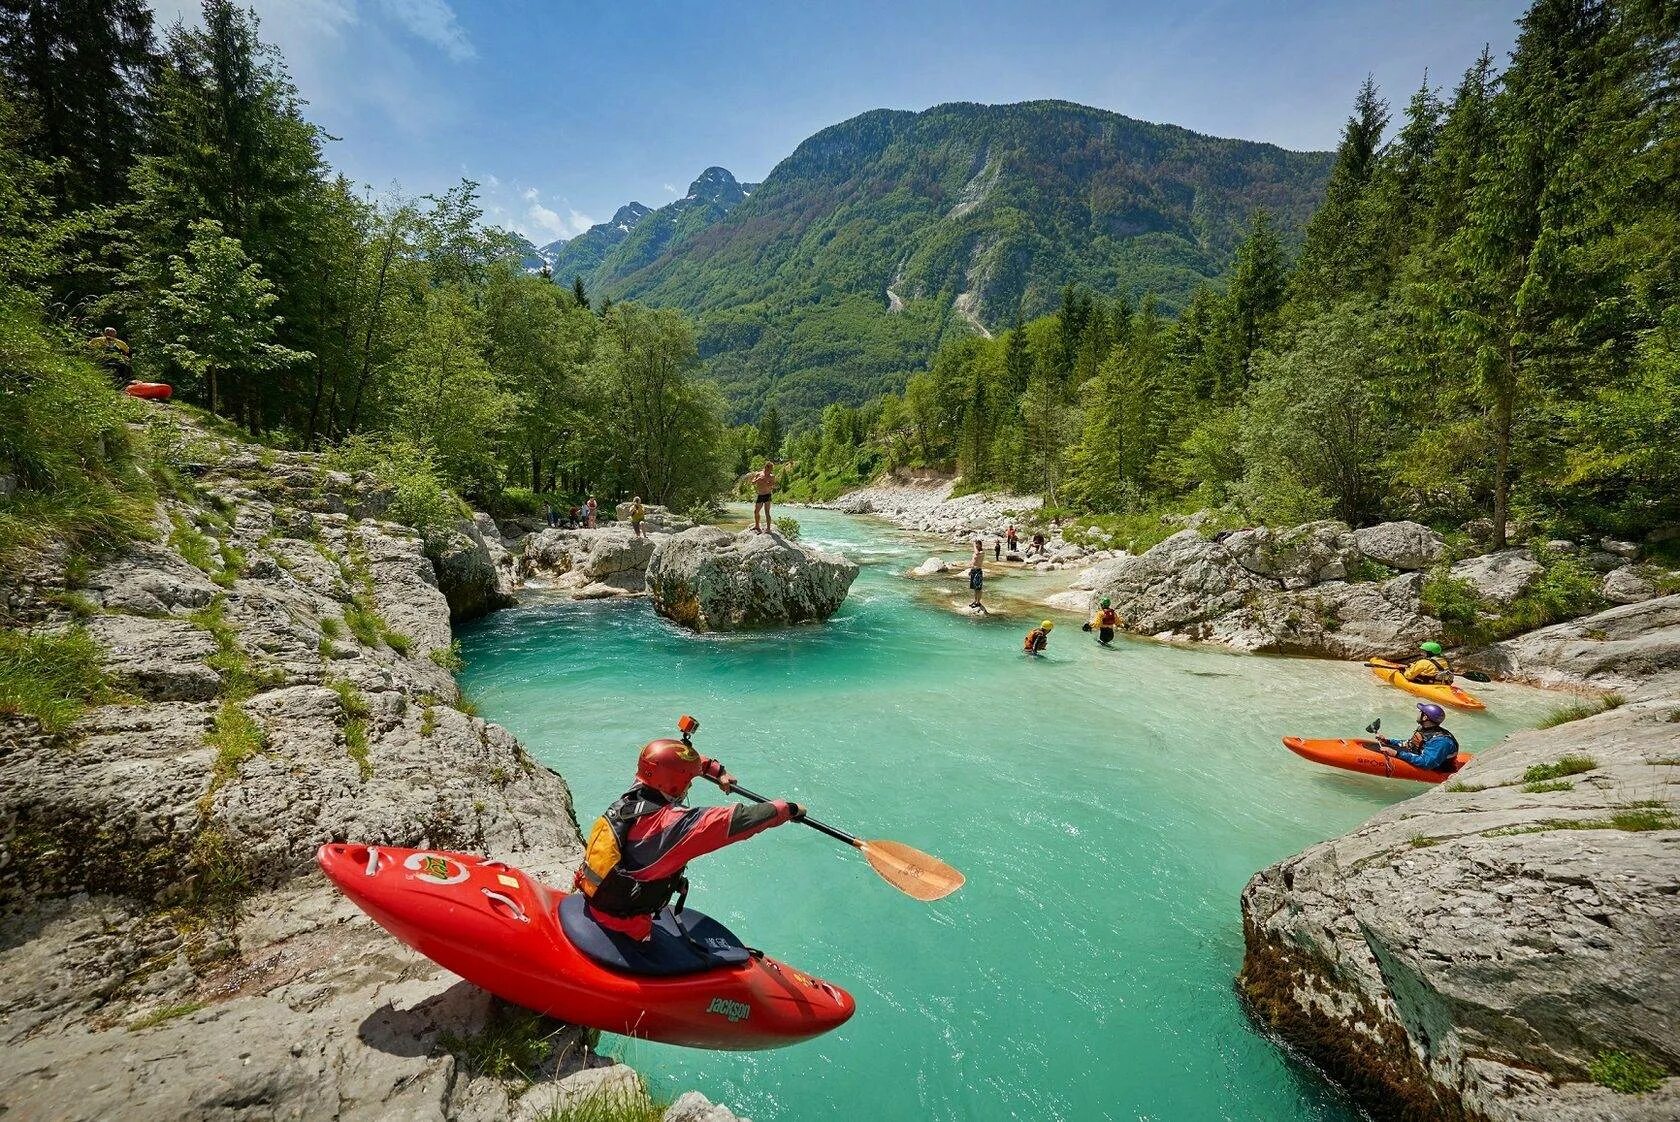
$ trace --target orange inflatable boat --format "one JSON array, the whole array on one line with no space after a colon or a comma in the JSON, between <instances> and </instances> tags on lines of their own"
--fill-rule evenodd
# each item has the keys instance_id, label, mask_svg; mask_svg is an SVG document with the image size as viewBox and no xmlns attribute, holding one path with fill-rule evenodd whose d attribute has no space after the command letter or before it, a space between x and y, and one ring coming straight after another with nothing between
<instances>
[{"instance_id":1,"label":"orange inflatable boat","mask_svg":"<svg viewBox=\"0 0 1680 1122\"><path fill-rule=\"evenodd\" d=\"M1447 779L1452 773L1426 770L1377 752L1375 740L1353 739L1310 739L1298 737L1282 737L1282 743L1297 755L1320 764L1374 776L1437 783ZM1455 772L1473 759L1472 755L1461 753L1456 757Z\"/></svg>"}]
</instances>

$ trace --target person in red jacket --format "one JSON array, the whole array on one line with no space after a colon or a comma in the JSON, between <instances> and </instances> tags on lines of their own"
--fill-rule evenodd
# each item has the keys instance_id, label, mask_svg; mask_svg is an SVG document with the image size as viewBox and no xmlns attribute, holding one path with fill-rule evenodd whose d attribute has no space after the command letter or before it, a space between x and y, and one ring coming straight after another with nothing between
<instances>
[{"instance_id":1,"label":"person in red jacket","mask_svg":"<svg viewBox=\"0 0 1680 1122\"><path fill-rule=\"evenodd\" d=\"M635 785L611 805L594 824L574 884L586 898L589 917L604 928L644 941L651 936L654 918L675 896L679 909L688 889L684 869L689 861L751 837L771 827L804 817L803 807L783 800L730 806L688 807L683 802L694 779L705 775L728 793L735 780L719 761L700 756L688 739L699 723L686 715L680 723L684 739L657 739L646 744L639 754Z\"/></svg>"}]
</instances>

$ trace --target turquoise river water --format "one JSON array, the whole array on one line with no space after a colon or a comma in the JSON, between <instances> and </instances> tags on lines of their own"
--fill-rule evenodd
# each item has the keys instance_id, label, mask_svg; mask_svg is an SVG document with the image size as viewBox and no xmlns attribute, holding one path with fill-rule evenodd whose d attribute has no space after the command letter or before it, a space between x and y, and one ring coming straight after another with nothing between
<instances>
[{"instance_id":1,"label":"turquoise river water","mask_svg":"<svg viewBox=\"0 0 1680 1122\"><path fill-rule=\"evenodd\" d=\"M794 1048L751 1054L711 1053L623 1040L617 1049L663 1094L694 1087L759 1122L787 1119L1157 1119L1351 1119L1355 1114L1331 1089L1250 1028L1232 984L1243 957L1238 894L1251 873L1312 843L1341 833L1420 787L1330 770L1297 758L1279 744L1281 734L1353 735L1377 714L1395 731L1409 726L1413 701L1354 664L1245 656L1129 640L1103 651L1063 615L1043 661L1023 657L1019 638L1043 610L1007 600L1036 577L995 580L990 595L1007 614L979 621L950 608L967 591L903 578L931 545L876 523L823 511L796 510L807 542L842 551L865 566L841 612L826 625L739 637L691 636L655 617L645 603L582 604L531 597L466 634L463 685L483 710L569 779L584 828L629 782L636 750L689 711L704 721L697 743L754 789L804 801L815 815L864 836L898 839L941 857L966 873L967 886L946 900L923 905L893 891L847 848L792 824L692 865L690 904L723 920L749 943L853 991L859 1011L841 1030ZM1489 715L1454 715L1451 725L1471 752L1546 712L1554 703L1537 690L1481 686Z\"/></svg>"}]
</instances>

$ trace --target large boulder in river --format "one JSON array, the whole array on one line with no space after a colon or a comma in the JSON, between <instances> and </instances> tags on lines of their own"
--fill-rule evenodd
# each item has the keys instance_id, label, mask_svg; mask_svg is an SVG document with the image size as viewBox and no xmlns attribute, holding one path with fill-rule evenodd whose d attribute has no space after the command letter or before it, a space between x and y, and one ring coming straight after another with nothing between
<instances>
[{"instance_id":1,"label":"large boulder in river","mask_svg":"<svg viewBox=\"0 0 1680 1122\"><path fill-rule=\"evenodd\" d=\"M581 566L587 576L597 581L621 574L645 570L653 554L654 542L646 536L637 536L625 530L599 534L590 542L589 551Z\"/></svg>"},{"instance_id":2,"label":"large boulder in river","mask_svg":"<svg viewBox=\"0 0 1680 1122\"><path fill-rule=\"evenodd\" d=\"M657 613L698 631L729 631L824 620L839 609L860 568L846 558L795 544L779 534L731 533L715 527L701 526L664 539L654 548L645 579Z\"/></svg>"},{"instance_id":3,"label":"large boulder in river","mask_svg":"<svg viewBox=\"0 0 1680 1122\"><path fill-rule=\"evenodd\" d=\"M451 620L457 622L471 620L513 603L514 569L512 557L502 544L500 532L488 515L478 513L471 519L464 519L438 540L429 543L439 588L449 604Z\"/></svg>"},{"instance_id":4,"label":"large boulder in river","mask_svg":"<svg viewBox=\"0 0 1680 1122\"><path fill-rule=\"evenodd\" d=\"M1325 520L1279 530L1265 526L1239 531L1228 536L1223 544L1241 566L1251 572L1277 581L1290 590L1307 588L1327 581L1343 579L1346 575L1345 560L1352 551L1352 540L1346 523Z\"/></svg>"},{"instance_id":5,"label":"large boulder in river","mask_svg":"<svg viewBox=\"0 0 1680 1122\"><path fill-rule=\"evenodd\" d=\"M1384 522L1350 532L1355 546L1364 557L1392 568L1407 571L1425 569L1443 556L1445 549L1443 537L1428 527L1413 521Z\"/></svg>"},{"instance_id":6,"label":"large boulder in river","mask_svg":"<svg viewBox=\"0 0 1680 1122\"><path fill-rule=\"evenodd\" d=\"M1108 596L1131 630L1150 634L1174 630L1222 615L1243 605L1248 598L1264 588L1275 589L1276 585L1256 577L1241 565L1224 546L1202 537L1196 529L1186 529L1173 535L1142 554L1105 563L1093 591Z\"/></svg>"},{"instance_id":7,"label":"large boulder in river","mask_svg":"<svg viewBox=\"0 0 1680 1122\"><path fill-rule=\"evenodd\" d=\"M1501 675L1547 686L1591 685L1622 690L1648 689L1653 682L1675 679L1674 691L1680 694L1680 593L1628 605L1620 605L1587 617L1542 628L1472 653L1469 660Z\"/></svg>"}]
</instances>

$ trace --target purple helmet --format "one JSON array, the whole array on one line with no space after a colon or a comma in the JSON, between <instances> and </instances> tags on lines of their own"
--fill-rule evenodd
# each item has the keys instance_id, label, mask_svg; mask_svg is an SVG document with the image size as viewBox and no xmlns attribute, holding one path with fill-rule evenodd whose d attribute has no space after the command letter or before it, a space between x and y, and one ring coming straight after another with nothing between
<instances>
[{"instance_id":1,"label":"purple helmet","mask_svg":"<svg viewBox=\"0 0 1680 1122\"><path fill-rule=\"evenodd\" d=\"M1439 725L1444 722L1445 713L1441 706L1434 703L1427 702L1416 705L1422 719L1434 724Z\"/></svg>"}]
</instances>

